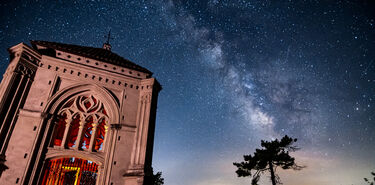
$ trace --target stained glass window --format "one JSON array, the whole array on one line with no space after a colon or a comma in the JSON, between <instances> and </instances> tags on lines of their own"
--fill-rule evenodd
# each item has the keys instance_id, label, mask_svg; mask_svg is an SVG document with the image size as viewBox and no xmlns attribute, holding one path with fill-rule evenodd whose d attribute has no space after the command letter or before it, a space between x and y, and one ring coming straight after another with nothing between
<instances>
[{"instance_id":1,"label":"stained glass window","mask_svg":"<svg viewBox=\"0 0 375 185\"><path fill-rule=\"evenodd\" d=\"M67 116L64 112L64 114L60 116L56 124L55 134L54 139L54 146L61 146L62 140L64 135L66 123Z\"/></svg>"},{"instance_id":2,"label":"stained glass window","mask_svg":"<svg viewBox=\"0 0 375 185\"><path fill-rule=\"evenodd\" d=\"M98 169L98 165L91 161L83 159L77 158L71 157L73 158L62 158L50 160L47 163L44 172L42 183L42 185L95 185L97 177Z\"/></svg>"},{"instance_id":3,"label":"stained glass window","mask_svg":"<svg viewBox=\"0 0 375 185\"><path fill-rule=\"evenodd\" d=\"M61 146L63 145L70 148L77 147L85 150L90 149L90 142L94 142L91 149L94 151L102 151L107 129L108 115L104 106L102 102L98 99L93 96L77 96L68 101L61 109L58 113L59 115L56 121L55 131L54 135L53 144L55 146ZM64 144L64 136L66 141Z\"/></svg>"},{"instance_id":4,"label":"stained glass window","mask_svg":"<svg viewBox=\"0 0 375 185\"><path fill-rule=\"evenodd\" d=\"M80 124L80 117L82 117L78 114L75 114L73 117L72 122L71 120L69 132L67 138L67 145L68 147L72 147L76 145L76 142L78 135Z\"/></svg>"},{"instance_id":5,"label":"stained glass window","mask_svg":"<svg viewBox=\"0 0 375 185\"><path fill-rule=\"evenodd\" d=\"M104 139L106 131L106 124L105 119L101 119L98 126L96 131L97 131L96 135L95 146L95 150L99 151L102 150L104 141Z\"/></svg>"}]
</instances>

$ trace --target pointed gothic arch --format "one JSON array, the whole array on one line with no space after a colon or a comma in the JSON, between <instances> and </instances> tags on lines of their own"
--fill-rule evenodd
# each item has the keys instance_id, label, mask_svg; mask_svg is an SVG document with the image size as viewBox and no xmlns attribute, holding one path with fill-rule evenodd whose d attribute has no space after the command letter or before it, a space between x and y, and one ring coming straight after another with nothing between
<instances>
[{"instance_id":1,"label":"pointed gothic arch","mask_svg":"<svg viewBox=\"0 0 375 185\"><path fill-rule=\"evenodd\" d=\"M70 176L63 177L60 172L70 172L65 175L75 172L81 178L85 174L92 174L86 177L95 177L95 180L100 180L98 171L105 170L106 156L110 149L111 141L107 138L111 138L110 125L119 123L119 102L110 91L94 84L79 84L64 88L49 99L45 111L54 117L48 121L54 126L51 136L47 139L50 144L48 146L48 151L45 158L45 164L41 181L43 185L58 182L64 182ZM76 181L85 181L77 176ZM79 171L73 169L86 169L86 171ZM58 178L54 177L55 174Z\"/></svg>"},{"instance_id":2,"label":"pointed gothic arch","mask_svg":"<svg viewBox=\"0 0 375 185\"><path fill-rule=\"evenodd\" d=\"M108 90L95 84L87 84L81 83L83 84L77 84L69 86L59 91L54 95L53 95L47 103L43 112L53 114L55 114L62 105L65 102L72 97L81 94L85 93L89 93L93 94L102 100L107 106L110 119L111 124L112 123L118 123L120 119L119 100Z\"/></svg>"}]
</instances>

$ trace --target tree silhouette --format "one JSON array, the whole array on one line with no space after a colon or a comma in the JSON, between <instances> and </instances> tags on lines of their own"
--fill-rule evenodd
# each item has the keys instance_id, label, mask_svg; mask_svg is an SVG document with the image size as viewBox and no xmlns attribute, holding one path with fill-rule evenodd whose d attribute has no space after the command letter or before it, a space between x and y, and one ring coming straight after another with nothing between
<instances>
[{"instance_id":1,"label":"tree silhouette","mask_svg":"<svg viewBox=\"0 0 375 185\"><path fill-rule=\"evenodd\" d=\"M304 166L299 166L295 163L295 159L289 155L289 152L293 152L300 149L292 145L298 140L285 135L280 141L277 139L273 141L266 141L262 140L261 143L262 149L256 149L256 151L253 155L244 155L244 161L239 163L232 163L238 168L236 171L238 177L243 177L252 176L252 185L256 185L258 182L262 173L269 171L271 175L271 180L273 185L281 184L280 178L276 173L276 168L280 166L282 169L286 169L301 170ZM252 169L255 173L251 173Z\"/></svg>"},{"instance_id":2,"label":"tree silhouette","mask_svg":"<svg viewBox=\"0 0 375 185\"><path fill-rule=\"evenodd\" d=\"M156 174L152 174L151 178L152 184L153 185L163 185L164 183L164 178L161 177L162 173L163 172L157 172Z\"/></svg>"},{"instance_id":3,"label":"tree silhouette","mask_svg":"<svg viewBox=\"0 0 375 185\"><path fill-rule=\"evenodd\" d=\"M369 179L365 178L364 177L365 182L366 182L371 185L374 185L375 181L375 172L371 172L371 173L373 177L372 183Z\"/></svg>"}]
</instances>

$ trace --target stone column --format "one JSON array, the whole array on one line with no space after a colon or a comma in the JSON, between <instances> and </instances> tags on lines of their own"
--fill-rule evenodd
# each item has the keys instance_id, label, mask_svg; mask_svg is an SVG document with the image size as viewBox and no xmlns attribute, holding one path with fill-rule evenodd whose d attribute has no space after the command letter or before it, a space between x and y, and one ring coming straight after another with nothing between
<instances>
[{"instance_id":1,"label":"stone column","mask_svg":"<svg viewBox=\"0 0 375 185\"><path fill-rule=\"evenodd\" d=\"M94 185L102 185L103 183L102 184L103 178L102 179L104 168L104 164L100 164L98 167L98 170L96 184Z\"/></svg>"},{"instance_id":2,"label":"stone column","mask_svg":"<svg viewBox=\"0 0 375 185\"><path fill-rule=\"evenodd\" d=\"M20 74L21 78L19 83L16 88L15 92L16 93L11 96L13 96L8 108L8 110L3 119L2 129L1 128L2 134L1 132L2 136L4 133L5 137L3 143L3 145L1 145L0 154L3 155L4 155L9 141L9 136L12 132L11 133L12 128L14 125L14 123L10 122L10 126L9 126L8 130L4 129L3 127L5 127L8 121L9 116L14 116L16 115L11 115L12 113L9 109L14 106L14 102L17 97L16 96L21 87L23 81L25 77L25 75L21 73ZM24 94L25 89L24 87L22 94ZM19 104L15 106L19 107ZM17 73L16 71L15 73Z\"/></svg>"},{"instance_id":3,"label":"stone column","mask_svg":"<svg viewBox=\"0 0 375 185\"><path fill-rule=\"evenodd\" d=\"M92 123L93 129L92 127L92 132L90 140L89 149L89 151L93 151L95 149L93 149L95 141L96 136L96 132L98 124L99 123Z\"/></svg>"},{"instance_id":4,"label":"stone column","mask_svg":"<svg viewBox=\"0 0 375 185\"><path fill-rule=\"evenodd\" d=\"M74 149L78 150L79 148L80 150L80 145L82 138L83 129L85 129L85 118L82 116L81 118L80 116L79 129L76 141L75 141L76 143L74 147Z\"/></svg>"},{"instance_id":5,"label":"stone column","mask_svg":"<svg viewBox=\"0 0 375 185\"><path fill-rule=\"evenodd\" d=\"M145 172L144 173L145 156L147 141L149 122L150 111L151 101L152 96L151 92L148 92L141 95L141 96L137 113L137 128L131 158L130 166L125 176L125 185L132 184L142 185L143 183Z\"/></svg>"},{"instance_id":6,"label":"stone column","mask_svg":"<svg viewBox=\"0 0 375 185\"><path fill-rule=\"evenodd\" d=\"M67 144L66 143L68 135L70 128L72 120L71 116L70 118L69 116L66 121L66 122L63 138L61 144L61 146L59 147L63 148L67 147Z\"/></svg>"},{"instance_id":7,"label":"stone column","mask_svg":"<svg viewBox=\"0 0 375 185\"><path fill-rule=\"evenodd\" d=\"M110 184L110 180L112 168L113 161L114 155L114 151L116 147L116 139L118 134L118 130L122 129L121 128L121 124L111 124L111 137L109 137L107 138L111 140L107 143L110 145L106 150L105 165L104 169L105 173L103 178L105 178L105 183L103 183L107 185Z\"/></svg>"},{"instance_id":8,"label":"stone column","mask_svg":"<svg viewBox=\"0 0 375 185\"><path fill-rule=\"evenodd\" d=\"M41 124L38 124L42 127L43 123L47 122L46 123L45 129L39 129L37 135L43 137L40 137L40 141L39 148L38 150L33 150L33 153L29 154L34 157L34 152L36 153L35 157L29 159L30 162L30 160L37 161L36 164L39 162L42 164L39 164L39 170L37 165L33 166L32 166L28 169L31 170L31 173L29 181L20 183L21 184L25 184L32 185L34 181L39 182L36 184L40 184L42 173L40 173L44 171L44 167L45 161L43 156L44 146L47 146L49 139L49 131L53 132L55 128L56 124L56 116L49 113L42 113L41 118ZM33 148L35 149L35 146L39 144L37 140L34 144Z\"/></svg>"},{"instance_id":9,"label":"stone column","mask_svg":"<svg viewBox=\"0 0 375 185\"><path fill-rule=\"evenodd\" d=\"M4 102L7 99L3 97L7 97L12 86L13 86L16 76L19 73L15 71L15 69L20 58L20 53L14 54L16 56L10 63L3 76L3 78L0 85L0 97L2 98L0 101L0 110L2 109Z\"/></svg>"}]
</instances>

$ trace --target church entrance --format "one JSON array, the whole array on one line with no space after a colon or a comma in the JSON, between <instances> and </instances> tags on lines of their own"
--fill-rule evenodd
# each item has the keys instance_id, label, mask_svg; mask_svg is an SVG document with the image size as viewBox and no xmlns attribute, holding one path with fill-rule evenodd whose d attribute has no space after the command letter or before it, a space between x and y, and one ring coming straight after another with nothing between
<instances>
[{"instance_id":1,"label":"church entrance","mask_svg":"<svg viewBox=\"0 0 375 185\"><path fill-rule=\"evenodd\" d=\"M45 169L43 177L42 185L95 185L97 177L98 169L98 165L92 161L71 157L73 158L61 158L57 159L49 160Z\"/></svg>"}]
</instances>

